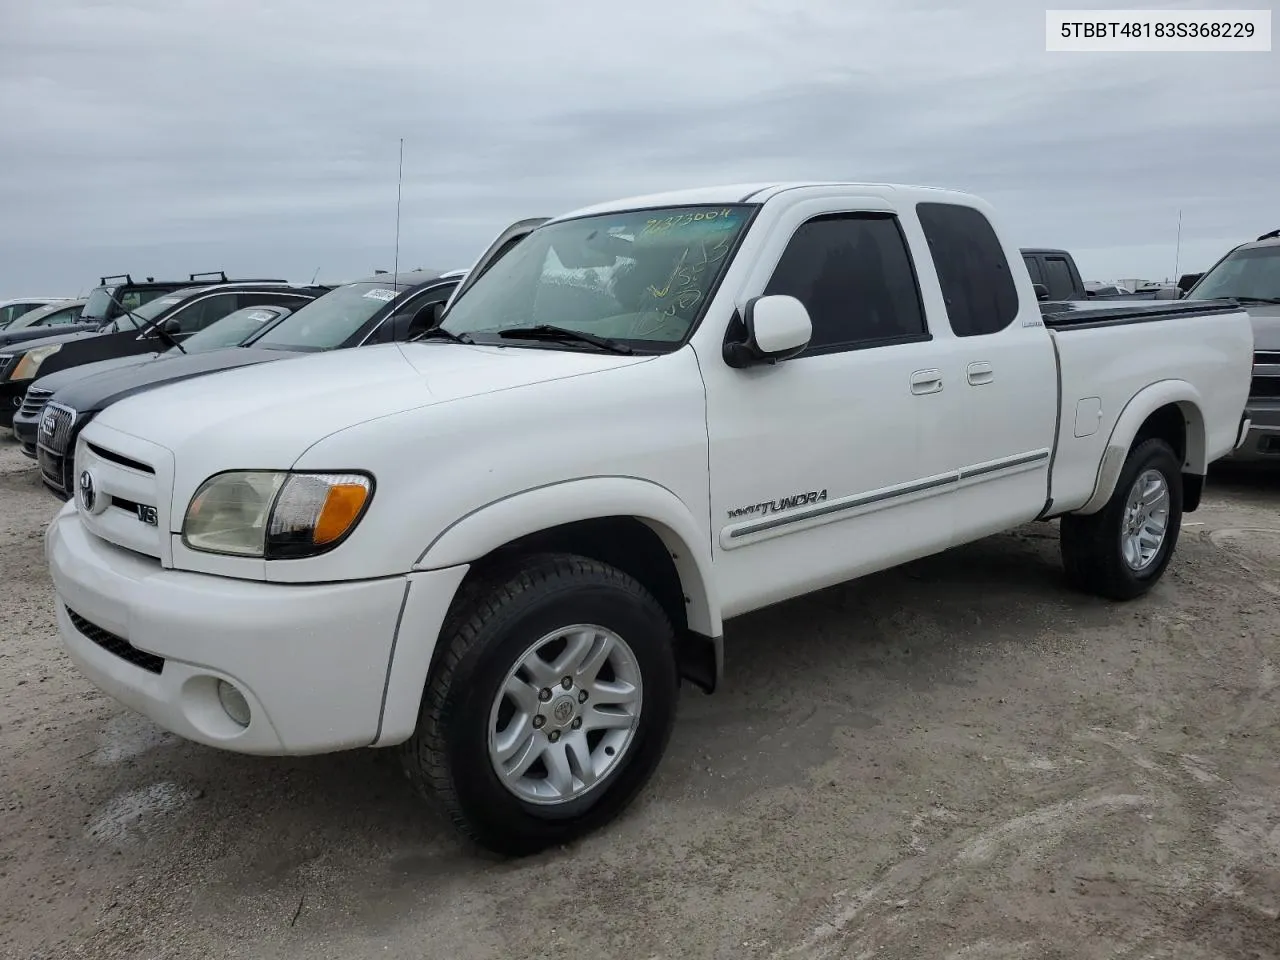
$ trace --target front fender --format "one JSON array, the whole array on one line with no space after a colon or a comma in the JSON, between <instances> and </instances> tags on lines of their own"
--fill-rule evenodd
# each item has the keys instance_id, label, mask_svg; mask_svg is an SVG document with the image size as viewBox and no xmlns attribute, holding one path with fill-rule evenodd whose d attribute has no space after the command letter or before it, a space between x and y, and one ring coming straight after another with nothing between
<instances>
[{"instance_id":1,"label":"front fender","mask_svg":"<svg viewBox=\"0 0 1280 960\"><path fill-rule=\"evenodd\" d=\"M1132 397L1122 411L1112 431L1100 462L1093 494L1075 513L1090 514L1102 509L1111 497L1126 459L1141 426L1154 411L1170 404L1177 404L1186 422L1186 454L1183 467L1185 472L1201 475L1207 473L1206 432L1203 415L1203 400L1198 390L1191 383L1181 380L1163 380L1145 387Z\"/></svg>"},{"instance_id":2,"label":"front fender","mask_svg":"<svg viewBox=\"0 0 1280 960\"><path fill-rule=\"evenodd\" d=\"M722 635L721 607L714 592L709 536L683 501L667 488L636 477L601 476L553 483L495 500L457 520L437 535L415 562L414 570L436 570L469 564L492 551L523 536L578 521L610 517L632 517L646 524L659 536L671 554L684 591L689 629L709 637Z\"/></svg>"}]
</instances>

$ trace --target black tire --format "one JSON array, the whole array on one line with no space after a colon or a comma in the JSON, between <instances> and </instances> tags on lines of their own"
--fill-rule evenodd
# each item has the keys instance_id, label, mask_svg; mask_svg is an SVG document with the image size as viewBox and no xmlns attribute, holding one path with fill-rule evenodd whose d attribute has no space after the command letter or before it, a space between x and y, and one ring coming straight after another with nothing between
<instances>
[{"instance_id":1,"label":"black tire","mask_svg":"<svg viewBox=\"0 0 1280 960\"><path fill-rule=\"evenodd\" d=\"M416 789L443 812L461 833L484 848L503 856L522 856L572 841L606 824L625 809L652 776L667 746L674 722L678 691L674 629L655 598L631 576L597 561L565 554L546 554L523 558L517 566L476 581L464 588L445 622L425 689L415 734L400 748L404 770ZM504 787L490 761L487 741L491 707L506 676L530 644L558 628L584 622L609 628L625 640L639 665L642 688L640 715L632 740L615 767L588 794L550 807L525 801Z\"/></svg>"},{"instance_id":2,"label":"black tire","mask_svg":"<svg viewBox=\"0 0 1280 960\"><path fill-rule=\"evenodd\" d=\"M1086 592L1117 601L1131 600L1143 595L1159 580L1171 559L1179 536L1183 509L1183 494L1181 464L1167 441L1153 438L1143 441L1132 448L1120 473L1112 496L1101 510L1091 515L1066 515L1061 518L1060 549L1068 580L1076 587ZM1169 491L1170 501L1165 537L1154 560L1142 570L1135 570L1126 562L1122 550L1126 503L1133 484L1144 471L1153 469L1161 473Z\"/></svg>"}]
</instances>

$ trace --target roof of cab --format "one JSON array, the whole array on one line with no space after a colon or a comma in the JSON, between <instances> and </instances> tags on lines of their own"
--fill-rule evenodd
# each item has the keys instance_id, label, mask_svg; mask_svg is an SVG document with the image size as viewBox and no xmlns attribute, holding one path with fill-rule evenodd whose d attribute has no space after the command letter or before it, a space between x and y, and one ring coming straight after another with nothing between
<instances>
[{"instance_id":1,"label":"roof of cab","mask_svg":"<svg viewBox=\"0 0 1280 960\"><path fill-rule=\"evenodd\" d=\"M783 182L741 183L688 189L628 197L588 206L554 217L554 221L617 211L691 205L748 203L761 204L783 193L805 189L820 190L826 188L856 189L875 195L885 195L895 193L916 193L974 201L979 199L969 194L944 188L899 184L846 181L795 181Z\"/></svg>"}]
</instances>

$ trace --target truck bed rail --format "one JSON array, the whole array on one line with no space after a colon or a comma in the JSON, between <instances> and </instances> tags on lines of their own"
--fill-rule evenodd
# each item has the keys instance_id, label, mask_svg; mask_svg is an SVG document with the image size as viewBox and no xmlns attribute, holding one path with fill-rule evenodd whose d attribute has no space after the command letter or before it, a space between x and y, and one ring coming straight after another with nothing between
<instances>
[{"instance_id":1,"label":"truck bed rail","mask_svg":"<svg viewBox=\"0 0 1280 960\"><path fill-rule=\"evenodd\" d=\"M1231 313L1244 309L1233 299L1217 299L1219 300L1111 302L1104 306L1095 302L1069 301L1042 305L1042 318L1046 327L1055 330L1077 330L1137 323L1155 322L1193 315L1211 315Z\"/></svg>"}]
</instances>

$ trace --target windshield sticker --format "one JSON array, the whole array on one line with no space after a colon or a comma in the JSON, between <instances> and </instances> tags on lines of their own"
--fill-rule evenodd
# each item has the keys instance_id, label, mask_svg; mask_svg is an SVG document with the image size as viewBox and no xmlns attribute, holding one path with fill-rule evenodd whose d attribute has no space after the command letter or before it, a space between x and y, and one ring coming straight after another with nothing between
<instances>
[{"instance_id":1,"label":"windshield sticker","mask_svg":"<svg viewBox=\"0 0 1280 960\"><path fill-rule=\"evenodd\" d=\"M378 288L370 291L364 294L364 298L375 299L385 302L389 302L395 299L398 291Z\"/></svg>"},{"instance_id":2,"label":"windshield sticker","mask_svg":"<svg viewBox=\"0 0 1280 960\"><path fill-rule=\"evenodd\" d=\"M175 297L163 298L159 300L157 306L162 306L174 304L180 302L181 298ZM136 310L136 304L134 308Z\"/></svg>"},{"instance_id":3,"label":"windshield sticker","mask_svg":"<svg viewBox=\"0 0 1280 960\"><path fill-rule=\"evenodd\" d=\"M254 311L247 315L248 319L260 322L265 322L274 318L275 314L265 311Z\"/></svg>"},{"instance_id":4,"label":"windshield sticker","mask_svg":"<svg viewBox=\"0 0 1280 960\"><path fill-rule=\"evenodd\" d=\"M723 223L735 213L731 209L725 208L720 210L704 211L693 213L676 214L661 218L655 218L647 220L641 234L646 235L665 232L673 228L695 224L714 223L718 226L732 226L733 224Z\"/></svg>"}]
</instances>

